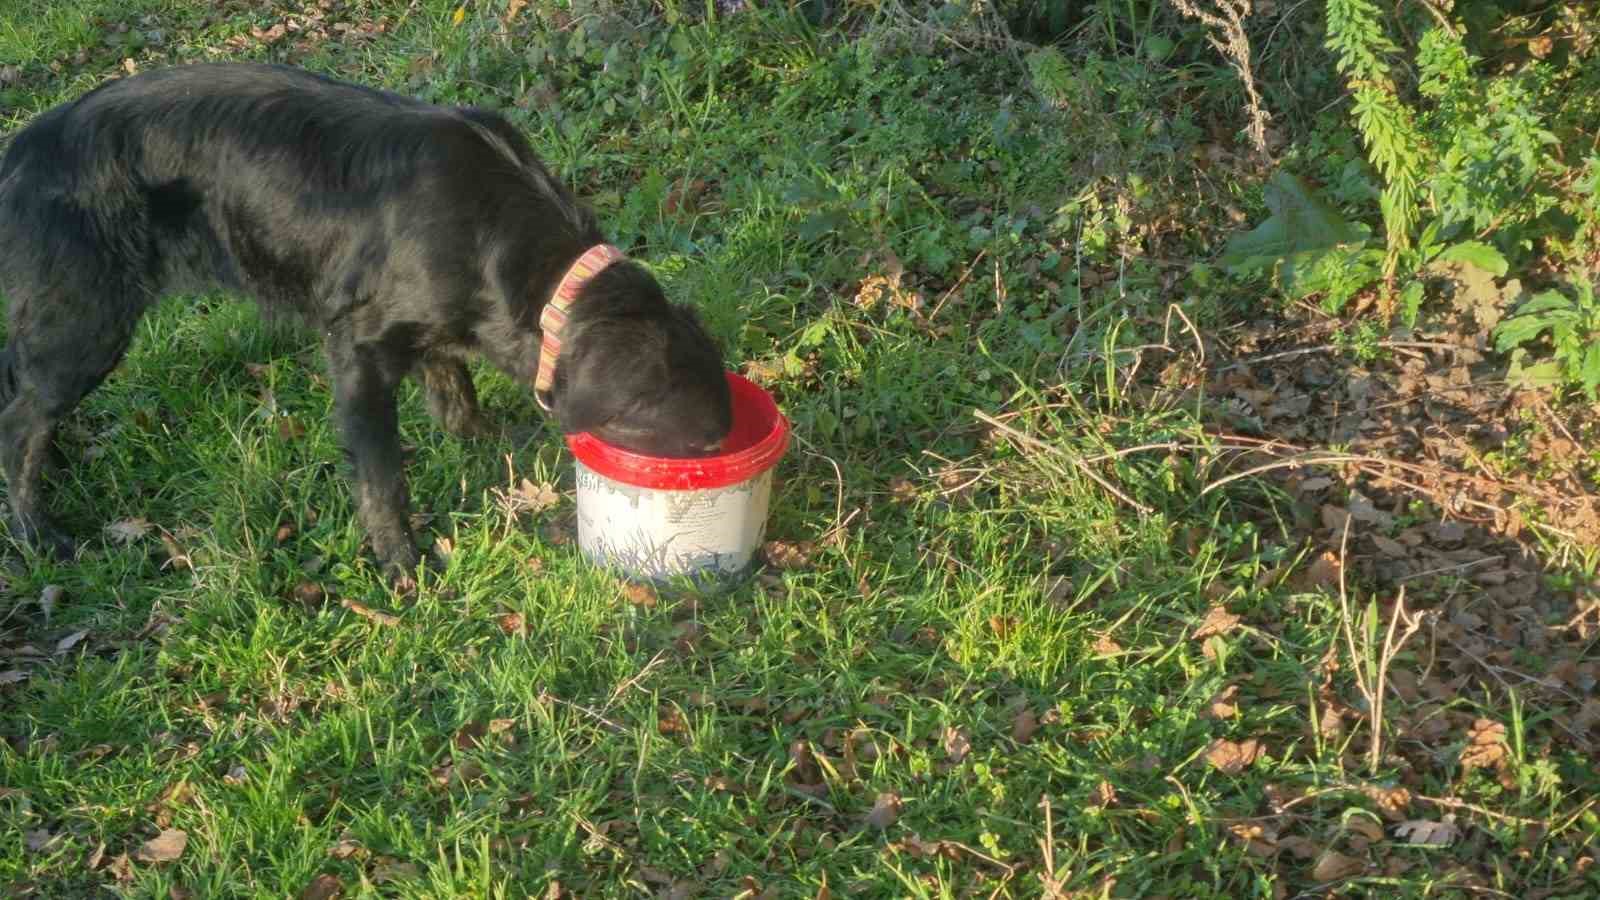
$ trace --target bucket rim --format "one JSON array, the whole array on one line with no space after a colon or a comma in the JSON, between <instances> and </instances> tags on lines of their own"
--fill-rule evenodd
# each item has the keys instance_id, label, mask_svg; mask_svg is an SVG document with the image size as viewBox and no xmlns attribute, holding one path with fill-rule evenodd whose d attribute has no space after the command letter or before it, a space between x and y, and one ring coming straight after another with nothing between
<instances>
[{"instance_id":1,"label":"bucket rim","mask_svg":"<svg viewBox=\"0 0 1600 900\"><path fill-rule=\"evenodd\" d=\"M725 372L737 415L755 416L768 424L764 435L751 445L738 450L705 457L687 458L656 457L627 450L608 443L587 432L566 435L566 444L579 463L589 470L608 479L635 487L659 490L706 490L727 487L751 480L775 466L787 452L790 436L790 425L769 392L735 372Z\"/></svg>"}]
</instances>

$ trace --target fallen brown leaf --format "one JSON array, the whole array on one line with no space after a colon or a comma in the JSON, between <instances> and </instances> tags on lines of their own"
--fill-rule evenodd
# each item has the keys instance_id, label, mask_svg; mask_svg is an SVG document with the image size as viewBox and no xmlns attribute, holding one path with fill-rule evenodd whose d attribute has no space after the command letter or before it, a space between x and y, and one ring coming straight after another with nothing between
<instances>
[{"instance_id":1,"label":"fallen brown leaf","mask_svg":"<svg viewBox=\"0 0 1600 900\"><path fill-rule=\"evenodd\" d=\"M1092 806L1103 808L1109 807L1115 804L1117 799L1117 793L1114 786L1109 781L1101 781L1091 793L1090 802Z\"/></svg>"},{"instance_id":2,"label":"fallen brown leaf","mask_svg":"<svg viewBox=\"0 0 1600 900\"><path fill-rule=\"evenodd\" d=\"M299 895L299 900L332 900L342 895L343 887L341 882L336 876L324 873L315 877Z\"/></svg>"},{"instance_id":3,"label":"fallen brown leaf","mask_svg":"<svg viewBox=\"0 0 1600 900\"><path fill-rule=\"evenodd\" d=\"M816 549L815 543L810 541L794 542L777 540L767 541L763 548L764 555L770 565L782 571L799 571L811 568Z\"/></svg>"},{"instance_id":4,"label":"fallen brown leaf","mask_svg":"<svg viewBox=\"0 0 1600 900\"><path fill-rule=\"evenodd\" d=\"M1211 699L1208 704L1207 715L1218 720L1227 719L1237 715L1237 707L1235 702L1238 692L1238 685L1228 685Z\"/></svg>"},{"instance_id":5,"label":"fallen brown leaf","mask_svg":"<svg viewBox=\"0 0 1600 900\"><path fill-rule=\"evenodd\" d=\"M1469 732L1469 744L1461 750L1460 763L1464 770L1479 768L1497 768L1507 764L1507 748L1505 743L1506 729L1503 724L1487 719L1477 719Z\"/></svg>"},{"instance_id":6,"label":"fallen brown leaf","mask_svg":"<svg viewBox=\"0 0 1600 900\"><path fill-rule=\"evenodd\" d=\"M88 636L89 630L83 629L69 634L58 641L55 647L55 652L58 656L68 652Z\"/></svg>"},{"instance_id":7,"label":"fallen brown leaf","mask_svg":"<svg viewBox=\"0 0 1600 900\"><path fill-rule=\"evenodd\" d=\"M632 605L648 609L655 607L659 601L659 595L656 589L649 584L629 582L623 585L622 592L625 599Z\"/></svg>"},{"instance_id":8,"label":"fallen brown leaf","mask_svg":"<svg viewBox=\"0 0 1600 900\"><path fill-rule=\"evenodd\" d=\"M49 625L52 614L64 591L62 587L52 584L44 587L41 591L38 601L45 624Z\"/></svg>"},{"instance_id":9,"label":"fallen brown leaf","mask_svg":"<svg viewBox=\"0 0 1600 900\"><path fill-rule=\"evenodd\" d=\"M958 764L964 760L971 750L970 736L965 729L946 727L944 731L944 749L947 759Z\"/></svg>"},{"instance_id":10,"label":"fallen brown leaf","mask_svg":"<svg viewBox=\"0 0 1600 900\"><path fill-rule=\"evenodd\" d=\"M1039 728L1039 719L1030 708L1024 707L1015 714L1012 724L1012 737L1018 743L1028 743Z\"/></svg>"},{"instance_id":11,"label":"fallen brown leaf","mask_svg":"<svg viewBox=\"0 0 1600 900\"><path fill-rule=\"evenodd\" d=\"M1229 613L1224 606L1213 606L1208 611L1207 615L1191 637L1196 640L1203 640L1214 635L1223 634L1233 629L1241 620L1239 616Z\"/></svg>"},{"instance_id":12,"label":"fallen brown leaf","mask_svg":"<svg viewBox=\"0 0 1600 900\"><path fill-rule=\"evenodd\" d=\"M109 524L104 527L106 535L119 543L126 545L141 539L150 533L153 526L151 522L145 519L136 517L120 520Z\"/></svg>"},{"instance_id":13,"label":"fallen brown leaf","mask_svg":"<svg viewBox=\"0 0 1600 900\"><path fill-rule=\"evenodd\" d=\"M886 829L897 820L902 804L900 796L892 792L882 792L877 795L873 808L864 818L865 825L881 830Z\"/></svg>"},{"instance_id":14,"label":"fallen brown leaf","mask_svg":"<svg viewBox=\"0 0 1600 900\"><path fill-rule=\"evenodd\" d=\"M1324 850L1313 867L1312 879L1319 882L1329 882L1342 880L1361 873L1367 867L1363 860L1344 855L1332 850Z\"/></svg>"},{"instance_id":15,"label":"fallen brown leaf","mask_svg":"<svg viewBox=\"0 0 1600 900\"><path fill-rule=\"evenodd\" d=\"M1452 821L1409 820L1399 824L1395 828L1397 836L1413 844L1444 847L1452 844L1461 836L1460 828Z\"/></svg>"},{"instance_id":16,"label":"fallen brown leaf","mask_svg":"<svg viewBox=\"0 0 1600 900\"><path fill-rule=\"evenodd\" d=\"M1212 766L1225 774L1232 775L1240 773L1263 754L1265 748L1256 738L1240 742L1220 738L1213 741L1206 752L1205 757Z\"/></svg>"},{"instance_id":17,"label":"fallen brown leaf","mask_svg":"<svg viewBox=\"0 0 1600 900\"><path fill-rule=\"evenodd\" d=\"M50 853L59 848L65 839L45 829L39 829L25 832L24 837L24 845L30 853L41 854Z\"/></svg>"},{"instance_id":18,"label":"fallen brown leaf","mask_svg":"<svg viewBox=\"0 0 1600 900\"><path fill-rule=\"evenodd\" d=\"M1123 652L1123 648L1114 640L1106 635L1102 634L1097 637L1092 647L1093 652L1099 656L1107 656L1119 654Z\"/></svg>"},{"instance_id":19,"label":"fallen brown leaf","mask_svg":"<svg viewBox=\"0 0 1600 900\"><path fill-rule=\"evenodd\" d=\"M672 705L663 705L658 712L658 732L663 735L681 734L688 732L688 726L677 707Z\"/></svg>"},{"instance_id":20,"label":"fallen brown leaf","mask_svg":"<svg viewBox=\"0 0 1600 900\"><path fill-rule=\"evenodd\" d=\"M370 878L376 884L383 884L415 879L421 877L421 870L417 865L386 856L379 856L374 858Z\"/></svg>"},{"instance_id":21,"label":"fallen brown leaf","mask_svg":"<svg viewBox=\"0 0 1600 900\"><path fill-rule=\"evenodd\" d=\"M1342 575L1342 567L1338 556L1329 550L1325 550L1296 578L1296 584L1301 590L1308 591L1319 589L1338 590Z\"/></svg>"},{"instance_id":22,"label":"fallen brown leaf","mask_svg":"<svg viewBox=\"0 0 1600 900\"><path fill-rule=\"evenodd\" d=\"M170 862L180 858L186 846L188 838L186 832L176 829L165 829L155 837L143 843L134 854L134 858L143 862L155 863Z\"/></svg>"},{"instance_id":23,"label":"fallen brown leaf","mask_svg":"<svg viewBox=\"0 0 1600 900\"><path fill-rule=\"evenodd\" d=\"M502 631L508 636L523 637L527 635L528 629L523 615L518 612L507 612L497 617L497 622Z\"/></svg>"}]
</instances>

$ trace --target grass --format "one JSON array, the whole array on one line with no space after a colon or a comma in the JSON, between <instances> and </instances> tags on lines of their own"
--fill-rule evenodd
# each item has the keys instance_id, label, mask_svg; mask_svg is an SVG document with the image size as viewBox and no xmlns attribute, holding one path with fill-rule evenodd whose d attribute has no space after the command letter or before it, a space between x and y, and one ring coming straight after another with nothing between
<instances>
[{"instance_id":1,"label":"grass","mask_svg":"<svg viewBox=\"0 0 1600 900\"><path fill-rule=\"evenodd\" d=\"M224 297L168 302L147 319L125 364L64 429L60 509L91 550L73 566L12 558L0 608L5 668L29 674L0 692L0 883L31 896L293 896L328 874L351 896L504 897L543 895L554 883L577 896L1057 896L1282 897L1326 882L1325 850L1362 861L1340 889L1372 896L1466 896L1455 862L1498 857L1490 892L1549 886L1580 896L1599 887L1579 857L1600 835L1592 761L1559 745L1536 709L1515 720L1513 786L1453 763L1411 774L1392 760L1370 783L1355 766L1365 727L1318 731L1325 654L1342 650L1337 590L1283 576L1304 562L1285 497L1252 481L1210 493L1194 460L1130 453L1096 465L1126 503L1047 450L1012 443L974 418L979 409L1074 455L1198 437L1201 411L1134 385L1129 348L1161 341L1171 301L1205 329L1239 320L1248 300L1225 279L1114 253L1119 241L1154 232L1173 205L1254 201L1242 181L1188 175L1202 114L1137 58L1095 60L1092 77L1128 90L1090 105L1055 111L1018 93L1019 68L1004 54L924 52L890 34L854 41L773 11L639 27L622 16L564 20L552 6L502 32L501 10L430 1L349 3L341 20L389 23L370 39L228 45L293 11L239 3L204 16L187 3L80 2L6 8L0 54L24 67L3 114L8 129L103 77L124 54L102 40L108 26L152 16L170 58L269 56L449 102L500 107L598 210L615 240L654 266L672 295L699 303L736 364L763 374L794 423L798 442L780 469L770 536L805 545L806 562L717 596L635 601L612 576L583 565L562 524L572 504L517 517L496 499L517 478L570 488L570 465L555 435L464 443L433 430L414 391L402 404L414 501L452 557L409 606L391 599L359 544L314 341ZM1350 783L1396 785L1489 809L1455 848L1359 843L1379 804ZM1310 850L1264 854L1258 833L1280 791L1320 791L1279 827ZM480 392L499 421L539 421L530 397L493 371L479 370ZM1215 741L1257 738L1266 754L1233 774L1207 763ZM1167 238L1165 255L1203 254L1220 226L1198 218ZM143 844L170 827L189 841L175 862L140 861ZM1464 687L1440 714L1506 716ZM1244 620L1207 639L1194 634L1218 604ZM905 272L869 309L863 278ZM1525 853L1521 817L1548 823L1544 841ZM122 543L99 528L144 520L149 532ZM87 45L95 56L55 74L45 64ZM164 531L193 566L172 565ZM380 622L340 600L398 616ZM1238 709L1217 714L1231 685Z\"/></svg>"}]
</instances>

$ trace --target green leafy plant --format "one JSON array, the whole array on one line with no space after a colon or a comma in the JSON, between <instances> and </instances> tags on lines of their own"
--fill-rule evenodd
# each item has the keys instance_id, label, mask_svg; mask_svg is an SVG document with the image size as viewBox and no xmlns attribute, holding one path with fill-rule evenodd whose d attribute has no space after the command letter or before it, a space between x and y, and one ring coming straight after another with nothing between
<instances>
[{"instance_id":1,"label":"green leafy plant","mask_svg":"<svg viewBox=\"0 0 1600 900\"><path fill-rule=\"evenodd\" d=\"M1600 302L1596 298L1592 283L1585 277L1574 282L1575 297L1553 289L1533 295L1495 330L1496 349L1502 352L1512 351L1509 379L1528 386L1570 385L1578 387L1592 401L1600 390ZM1527 346L1547 334L1552 350L1552 359L1530 365Z\"/></svg>"},{"instance_id":2,"label":"green leafy plant","mask_svg":"<svg viewBox=\"0 0 1600 900\"><path fill-rule=\"evenodd\" d=\"M1379 201L1386 230L1387 249L1382 270L1386 278L1393 275L1402 252L1410 246L1410 234L1419 217L1419 198L1425 154L1414 113L1401 100L1385 56L1399 50L1385 32L1380 9L1372 0L1330 0L1327 9L1328 45L1338 56L1337 69L1349 79L1353 97L1353 112L1372 161L1386 181Z\"/></svg>"}]
</instances>

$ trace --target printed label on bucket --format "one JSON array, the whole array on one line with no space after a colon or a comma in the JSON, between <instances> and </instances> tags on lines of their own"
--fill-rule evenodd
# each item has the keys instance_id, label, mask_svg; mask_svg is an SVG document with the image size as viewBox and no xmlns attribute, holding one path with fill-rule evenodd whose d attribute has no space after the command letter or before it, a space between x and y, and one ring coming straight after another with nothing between
<instances>
[{"instance_id":1,"label":"printed label on bucket","mask_svg":"<svg viewBox=\"0 0 1600 900\"><path fill-rule=\"evenodd\" d=\"M637 577L658 579L705 573L737 574L747 568L764 536L773 476L770 469L746 482L709 490L661 490L637 487L607 478L577 463L577 496L578 540L583 553L598 564L617 567Z\"/></svg>"}]
</instances>

